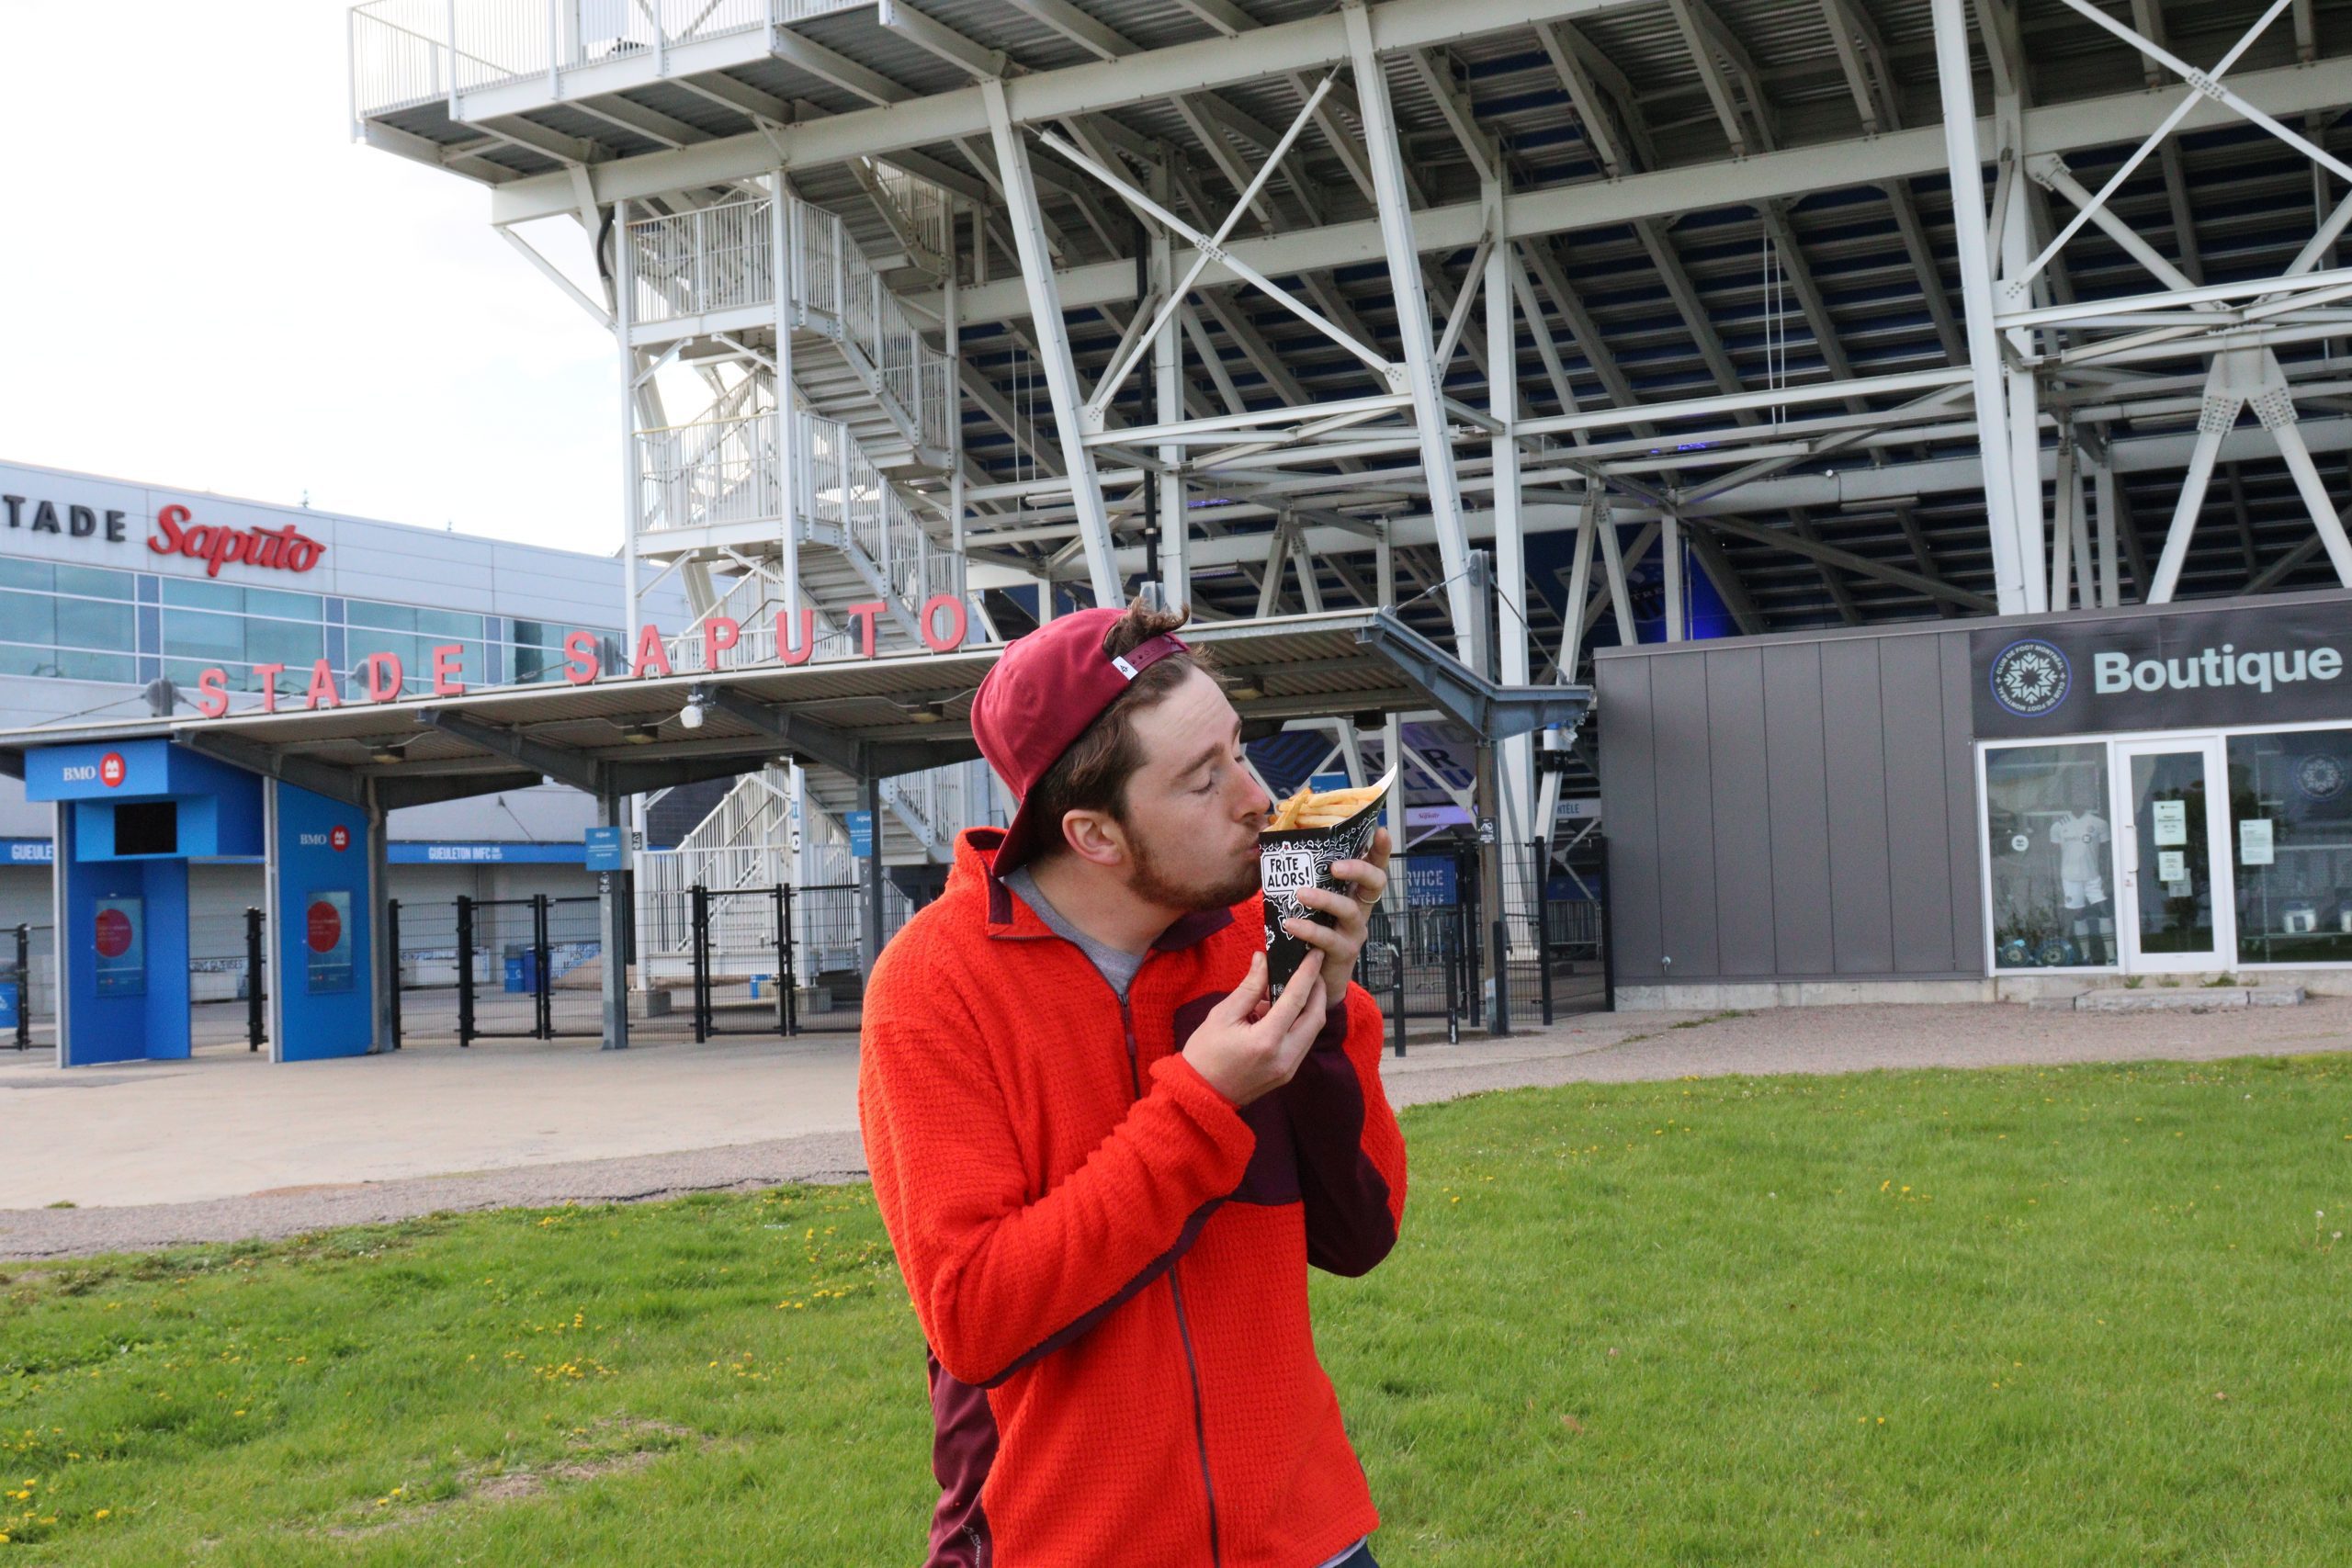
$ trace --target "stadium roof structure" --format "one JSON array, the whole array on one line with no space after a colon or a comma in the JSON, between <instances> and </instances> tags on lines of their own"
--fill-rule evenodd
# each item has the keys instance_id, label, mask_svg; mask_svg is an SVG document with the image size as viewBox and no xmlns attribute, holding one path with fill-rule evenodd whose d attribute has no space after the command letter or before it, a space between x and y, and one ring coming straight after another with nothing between
<instances>
[{"instance_id":1,"label":"stadium roof structure","mask_svg":"<svg viewBox=\"0 0 2352 1568\"><path fill-rule=\"evenodd\" d=\"M1506 603L1506 680L1572 678L1602 616L1684 634L1685 555L1741 631L2352 583L2335 497L2352 492L2352 273L2335 254L2352 179L2352 6L2331 0L654 0L593 44L578 28L590 6L503 0L375 0L352 13L355 131L371 142L481 181L510 238L541 219L694 210L785 181L838 214L910 308L941 322L960 378L966 556L1111 593L1173 557L1199 615L1244 616L1399 601L1428 632L1465 637L1464 554L1491 539ZM897 170L952 195L962 276L943 285L881 192Z\"/></svg>"}]
</instances>

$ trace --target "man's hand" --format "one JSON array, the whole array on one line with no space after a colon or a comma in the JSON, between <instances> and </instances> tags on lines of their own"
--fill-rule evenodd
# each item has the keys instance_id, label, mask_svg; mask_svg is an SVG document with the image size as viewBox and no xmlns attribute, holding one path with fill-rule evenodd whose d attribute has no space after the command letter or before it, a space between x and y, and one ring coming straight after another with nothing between
<instances>
[{"instance_id":1,"label":"man's hand","mask_svg":"<svg viewBox=\"0 0 2352 1568\"><path fill-rule=\"evenodd\" d=\"M1364 859L1335 862L1329 869L1334 878L1352 885L1353 892L1311 887L1300 889L1296 896L1302 905L1334 915L1337 924L1328 927L1309 919L1295 918L1285 922L1286 932L1322 951L1324 988L1331 1005L1343 1006L1347 985L1368 932L1369 911L1383 897L1388 882L1387 867L1391 851L1386 829L1376 829Z\"/></svg>"},{"instance_id":2,"label":"man's hand","mask_svg":"<svg viewBox=\"0 0 2352 1568\"><path fill-rule=\"evenodd\" d=\"M1237 1105L1244 1105L1291 1081L1324 1020L1325 984L1319 972L1302 969L1263 1015L1252 1021L1268 987L1266 955L1256 953L1241 984L1210 1012L1191 1036L1182 1054L1202 1077Z\"/></svg>"}]
</instances>

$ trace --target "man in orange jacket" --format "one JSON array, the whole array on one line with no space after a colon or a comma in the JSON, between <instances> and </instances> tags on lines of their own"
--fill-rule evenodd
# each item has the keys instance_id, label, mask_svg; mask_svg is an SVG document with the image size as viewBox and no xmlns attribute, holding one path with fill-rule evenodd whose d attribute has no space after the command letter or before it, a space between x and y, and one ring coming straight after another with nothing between
<instances>
[{"instance_id":1,"label":"man in orange jacket","mask_svg":"<svg viewBox=\"0 0 2352 1568\"><path fill-rule=\"evenodd\" d=\"M1381 1014L1350 976L1386 877L1387 840L1332 868L1356 893L1308 890L1301 899L1334 919L1289 928L1319 951L1269 1006L1257 847L1272 803L1244 764L1239 720L1218 685L1172 634L1183 616L1137 608L1065 615L1011 645L975 694L972 726L983 753L1022 800L1009 828L966 830L944 896L917 914L884 952L866 993L858 1103L876 1195L928 1345L939 1498L930 1532L929 1568L1375 1568L1366 1540L1379 1521L1311 1337L1306 1268L1360 1276L1394 1246L1406 1194L1405 1145L1380 1084Z\"/></svg>"}]
</instances>

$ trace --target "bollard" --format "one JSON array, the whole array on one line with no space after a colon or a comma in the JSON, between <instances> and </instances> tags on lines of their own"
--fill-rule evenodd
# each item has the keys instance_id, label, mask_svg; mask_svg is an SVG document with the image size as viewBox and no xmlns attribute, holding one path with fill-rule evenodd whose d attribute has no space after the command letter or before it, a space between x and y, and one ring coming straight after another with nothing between
<instances>
[{"instance_id":1,"label":"bollard","mask_svg":"<svg viewBox=\"0 0 2352 1568\"><path fill-rule=\"evenodd\" d=\"M796 970L797 941L793 933L792 889L788 884L779 884L777 889L779 907L781 998L783 1011L783 1032L787 1037L797 1032L797 975Z\"/></svg>"},{"instance_id":2,"label":"bollard","mask_svg":"<svg viewBox=\"0 0 2352 1568\"><path fill-rule=\"evenodd\" d=\"M15 929L15 955L14 971L17 990L17 998L15 1046L19 1052L28 1050L30 1043L30 1019L32 1009L32 980L29 958L30 928L28 923L19 923Z\"/></svg>"},{"instance_id":3,"label":"bollard","mask_svg":"<svg viewBox=\"0 0 2352 1568\"><path fill-rule=\"evenodd\" d=\"M391 970L389 1000L389 1030L392 1049L401 1048L402 1032L400 923L400 900L390 898L387 903L387 950L390 956Z\"/></svg>"},{"instance_id":4,"label":"bollard","mask_svg":"<svg viewBox=\"0 0 2352 1568\"><path fill-rule=\"evenodd\" d=\"M462 1048L469 1048L475 1034L474 913L473 899L461 894L456 900L457 922L456 945L458 982L458 1043Z\"/></svg>"},{"instance_id":5,"label":"bollard","mask_svg":"<svg viewBox=\"0 0 2352 1568\"><path fill-rule=\"evenodd\" d=\"M695 1043L706 1043L708 1037L711 1009L711 990L709 964L708 893L706 886L698 883L690 889L691 934L693 955L693 1031Z\"/></svg>"},{"instance_id":6,"label":"bollard","mask_svg":"<svg viewBox=\"0 0 2352 1568\"><path fill-rule=\"evenodd\" d=\"M264 938L265 910L249 906L244 912L247 977L247 1021L249 1052L257 1052L266 1037L265 999L266 948Z\"/></svg>"}]
</instances>

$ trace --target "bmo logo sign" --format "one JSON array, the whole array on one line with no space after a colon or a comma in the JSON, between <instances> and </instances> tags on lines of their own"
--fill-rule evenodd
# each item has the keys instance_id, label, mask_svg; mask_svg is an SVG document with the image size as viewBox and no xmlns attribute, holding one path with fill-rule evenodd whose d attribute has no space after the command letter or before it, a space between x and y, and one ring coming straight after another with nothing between
<instances>
[{"instance_id":1,"label":"bmo logo sign","mask_svg":"<svg viewBox=\"0 0 2352 1568\"><path fill-rule=\"evenodd\" d=\"M61 767L60 779L66 783L99 782L108 788L120 787L127 776L127 763L119 752L108 751L96 764L71 764Z\"/></svg>"},{"instance_id":2,"label":"bmo logo sign","mask_svg":"<svg viewBox=\"0 0 2352 1568\"><path fill-rule=\"evenodd\" d=\"M327 847L337 852L345 852L351 841L350 830L345 825L337 824L326 832L302 832L298 835L298 843L304 848Z\"/></svg>"}]
</instances>

